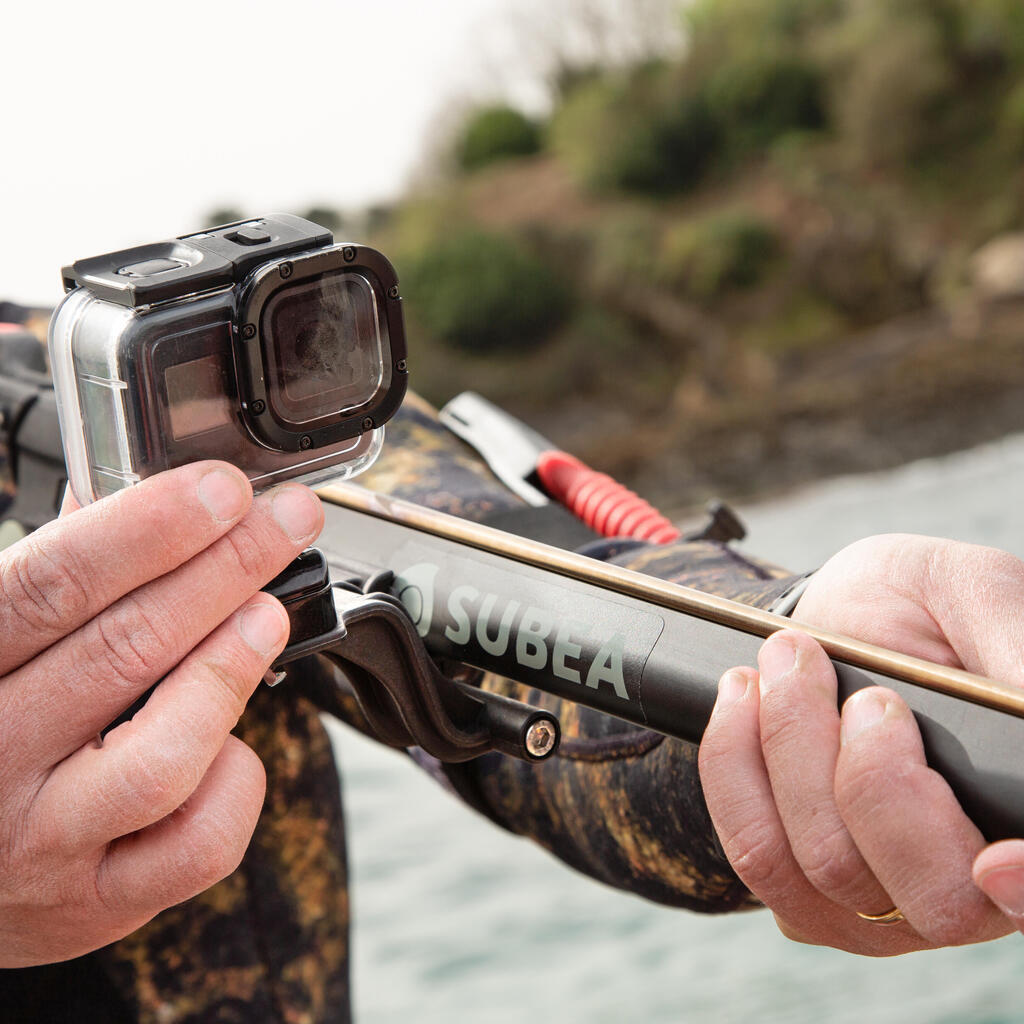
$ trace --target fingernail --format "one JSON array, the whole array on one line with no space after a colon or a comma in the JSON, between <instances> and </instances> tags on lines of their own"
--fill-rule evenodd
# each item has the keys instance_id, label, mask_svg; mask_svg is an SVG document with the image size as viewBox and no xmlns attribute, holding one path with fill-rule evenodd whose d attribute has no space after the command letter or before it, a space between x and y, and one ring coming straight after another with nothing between
<instances>
[{"instance_id":1,"label":"fingernail","mask_svg":"<svg viewBox=\"0 0 1024 1024\"><path fill-rule=\"evenodd\" d=\"M760 685L763 690L767 690L792 672L796 664L796 649L791 640L782 636L772 636L762 646L758 655L758 664L760 671Z\"/></svg>"},{"instance_id":2,"label":"fingernail","mask_svg":"<svg viewBox=\"0 0 1024 1024\"><path fill-rule=\"evenodd\" d=\"M304 541L310 539L317 533L320 525L320 512L318 500L312 493L301 487L291 486L281 488L272 498L272 512L276 520L293 541Z\"/></svg>"},{"instance_id":3,"label":"fingernail","mask_svg":"<svg viewBox=\"0 0 1024 1024\"><path fill-rule=\"evenodd\" d=\"M1024 867L1005 867L990 871L978 878L978 885L989 899L998 906L1003 913L1018 920L1024 917Z\"/></svg>"},{"instance_id":4,"label":"fingernail","mask_svg":"<svg viewBox=\"0 0 1024 1024\"><path fill-rule=\"evenodd\" d=\"M240 517L249 505L249 491L241 479L235 474L226 470L216 469L205 474L199 482L197 490L199 498L214 518L222 522L232 521Z\"/></svg>"},{"instance_id":5,"label":"fingernail","mask_svg":"<svg viewBox=\"0 0 1024 1024\"><path fill-rule=\"evenodd\" d=\"M846 744L867 729L871 728L881 722L884 717L887 707L886 701L876 694L868 692L854 694L843 707L841 718L841 743Z\"/></svg>"},{"instance_id":6,"label":"fingernail","mask_svg":"<svg viewBox=\"0 0 1024 1024\"><path fill-rule=\"evenodd\" d=\"M747 676L739 670L733 669L728 671L722 676L719 684L717 705L717 709L725 709L740 699L745 695L748 684Z\"/></svg>"},{"instance_id":7,"label":"fingernail","mask_svg":"<svg viewBox=\"0 0 1024 1024\"><path fill-rule=\"evenodd\" d=\"M287 617L281 608L265 603L261 603L245 610L240 617L239 630L246 643L254 650L262 654L268 654L278 646L284 638L289 626Z\"/></svg>"}]
</instances>

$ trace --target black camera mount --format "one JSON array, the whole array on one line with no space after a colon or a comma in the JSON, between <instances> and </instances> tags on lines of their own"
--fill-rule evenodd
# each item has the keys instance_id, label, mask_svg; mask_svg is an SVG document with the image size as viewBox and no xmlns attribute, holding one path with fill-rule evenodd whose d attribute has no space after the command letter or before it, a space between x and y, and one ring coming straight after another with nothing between
<instances>
[{"instance_id":1,"label":"black camera mount","mask_svg":"<svg viewBox=\"0 0 1024 1024\"><path fill-rule=\"evenodd\" d=\"M443 762L462 762L494 750L531 762L543 761L556 751L560 737L559 720L549 712L476 687L467 679L447 675L430 656L403 604L386 591L394 576L389 572L368 575L356 565L333 584L324 553L311 547L264 589L283 603L291 623L290 643L271 669L272 686L287 676L286 665L310 654L322 654L341 669L371 729L382 742L397 748L419 747Z\"/></svg>"}]
</instances>

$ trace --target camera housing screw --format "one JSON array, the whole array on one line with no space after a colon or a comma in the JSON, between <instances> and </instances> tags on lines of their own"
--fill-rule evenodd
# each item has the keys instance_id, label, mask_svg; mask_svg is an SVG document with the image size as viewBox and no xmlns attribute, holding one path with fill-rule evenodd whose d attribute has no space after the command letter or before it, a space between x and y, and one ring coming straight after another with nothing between
<instances>
[{"instance_id":1,"label":"camera housing screw","mask_svg":"<svg viewBox=\"0 0 1024 1024\"><path fill-rule=\"evenodd\" d=\"M396 364L396 369L400 372L405 372L407 369L407 360L401 358Z\"/></svg>"},{"instance_id":2,"label":"camera housing screw","mask_svg":"<svg viewBox=\"0 0 1024 1024\"><path fill-rule=\"evenodd\" d=\"M372 417L365 417L362 422L362 429L367 430L373 429L374 423Z\"/></svg>"},{"instance_id":3,"label":"camera housing screw","mask_svg":"<svg viewBox=\"0 0 1024 1024\"><path fill-rule=\"evenodd\" d=\"M286 279L291 277L293 273L293 265L289 262L284 262L279 268L279 273L282 278Z\"/></svg>"},{"instance_id":4,"label":"camera housing screw","mask_svg":"<svg viewBox=\"0 0 1024 1024\"><path fill-rule=\"evenodd\" d=\"M243 326L241 333L242 338L246 340L250 340L256 335L256 327L252 324L247 324Z\"/></svg>"},{"instance_id":5,"label":"camera housing screw","mask_svg":"<svg viewBox=\"0 0 1024 1024\"><path fill-rule=\"evenodd\" d=\"M343 248L342 254L345 262L352 262L356 257L356 249L350 245Z\"/></svg>"},{"instance_id":6,"label":"camera housing screw","mask_svg":"<svg viewBox=\"0 0 1024 1024\"><path fill-rule=\"evenodd\" d=\"M304 450L312 447L312 438L308 435L303 435L300 440L300 448Z\"/></svg>"},{"instance_id":7,"label":"camera housing screw","mask_svg":"<svg viewBox=\"0 0 1024 1024\"><path fill-rule=\"evenodd\" d=\"M251 410L253 414L258 415L262 414L265 410L265 404L263 400L256 399L258 400L253 401L251 405Z\"/></svg>"},{"instance_id":8,"label":"camera housing screw","mask_svg":"<svg viewBox=\"0 0 1024 1024\"><path fill-rule=\"evenodd\" d=\"M400 291L398 285L393 285L388 291L388 296L392 299L399 299Z\"/></svg>"}]
</instances>

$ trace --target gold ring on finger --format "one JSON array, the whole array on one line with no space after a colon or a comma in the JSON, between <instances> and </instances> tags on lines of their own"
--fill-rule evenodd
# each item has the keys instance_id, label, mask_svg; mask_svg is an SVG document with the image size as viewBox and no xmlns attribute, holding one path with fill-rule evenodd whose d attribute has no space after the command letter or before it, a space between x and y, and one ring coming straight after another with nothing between
<instances>
[{"instance_id":1,"label":"gold ring on finger","mask_svg":"<svg viewBox=\"0 0 1024 1024\"><path fill-rule=\"evenodd\" d=\"M858 917L869 923L887 926L899 923L905 921L905 915L895 906L889 910L880 914L871 914L856 912Z\"/></svg>"}]
</instances>

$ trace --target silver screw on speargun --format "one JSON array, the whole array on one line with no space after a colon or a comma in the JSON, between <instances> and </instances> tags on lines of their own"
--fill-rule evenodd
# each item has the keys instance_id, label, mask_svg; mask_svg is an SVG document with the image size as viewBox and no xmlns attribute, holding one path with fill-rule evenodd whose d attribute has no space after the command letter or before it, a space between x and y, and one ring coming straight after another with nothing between
<instances>
[{"instance_id":1,"label":"silver screw on speargun","mask_svg":"<svg viewBox=\"0 0 1024 1024\"><path fill-rule=\"evenodd\" d=\"M533 758L544 758L551 753L557 741L557 731L549 721L541 719L532 723L528 728L525 739L526 750Z\"/></svg>"}]
</instances>

